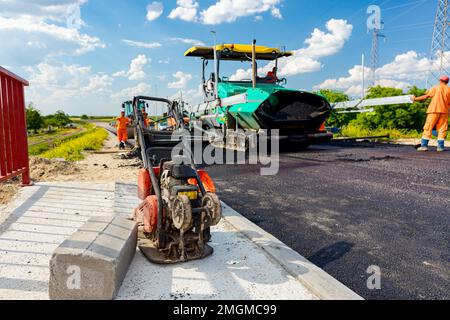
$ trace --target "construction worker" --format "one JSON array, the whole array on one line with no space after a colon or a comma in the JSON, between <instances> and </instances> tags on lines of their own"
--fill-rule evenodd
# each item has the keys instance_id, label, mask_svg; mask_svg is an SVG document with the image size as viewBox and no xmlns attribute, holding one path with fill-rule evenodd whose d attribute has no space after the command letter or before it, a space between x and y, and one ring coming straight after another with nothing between
<instances>
[{"instance_id":1,"label":"construction worker","mask_svg":"<svg viewBox=\"0 0 450 320\"><path fill-rule=\"evenodd\" d=\"M177 124L176 119L172 117L168 118L168 127L171 128L175 128Z\"/></svg>"},{"instance_id":2,"label":"construction worker","mask_svg":"<svg viewBox=\"0 0 450 320\"><path fill-rule=\"evenodd\" d=\"M276 83L278 81L277 72L278 71L277 67L275 67L272 69L273 70L268 72L266 78L265 77L265 82L270 83Z\"/></svg>"},{"instance_id":3,"label":"construction worker","mask_svg":"<svg viewBox=\"0 0 450 320\"><path fill-rule=\"evenodd\" d=\"M117 134L119 142L119 148L123 150L128 139L128 136L127 127L130 122L130 120L126 117L125 116L125 112L121 112L121 116L116 119L117 123Z\"/></svg>"},{"instance_id":4,"label":"construction worker","mask_svg":"<svg viewBox=\"0 0 450 320\"><path fill-rule=\"evenodd\" d=\"M432 99L427 112L427 118L424 130L421 146L418 151L424 152L428 151L429 140L431 139L433 131L436 127L438 134L438 146L437 151L442 153L445 149L445 140L447 135L450 107L450 87L448 86L450 79L447 75L440 78L440 84L427 91L426 94L420 97L413 97L412 101L424 101L431 98Z\"/></svg>"},{"instance_id":5,"label":"construction worker","mask_svg":"<svg viewBox=\"0 0 450 320\"><path fill-rule=\"evenodd\" d=\"M144 124L146 128L149 128L150 126L153 122L154 121L150 118L148 118L148 114L147 112L143 112Z\"/></svg>"}]
</instances>

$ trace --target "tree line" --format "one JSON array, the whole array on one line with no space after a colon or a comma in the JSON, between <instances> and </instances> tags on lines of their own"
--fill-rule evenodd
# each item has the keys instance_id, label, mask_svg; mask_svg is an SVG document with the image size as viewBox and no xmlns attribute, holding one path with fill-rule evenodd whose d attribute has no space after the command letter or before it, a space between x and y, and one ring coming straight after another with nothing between
<instances>
[{"instance_id":1,"label":"tree line","mask_svg":"<svg viewBox=\"0 0 450 320\"><path fill-rule=\"evenodd\" d=\"M62 128L66 126L72 122L70 118L67 114L62 111L58 111L51 115L43 116L39 110L35 107L33 103L31 103L27 106L26 111L27 129L36 133L43 128Z\"/></svg>"},{"instance_id":2,"label":"tree line","mask_svg":"<svg viewBox=\"0 0 450 320\"><path fill-rule=\"evenodd\" d=\"M425 122L427 109L429 101L417 102L410 104L404 104L385 106L378 106L374 107L374 112L370 113L348 113L340 114L334 111L327 122L327 126L341 128L350 124L365 129L397 129L411 131L421 131ZM419 96L424 95L427 89L421 89L415 86L408 89L406 93L400 89L386 87L376 86L369 89L366 99L400 96L405 94ZM325 97L332 103L350 101L350 97L343 92L331 90L320 90L317 93Z\"/></svg>"}]
</instances>

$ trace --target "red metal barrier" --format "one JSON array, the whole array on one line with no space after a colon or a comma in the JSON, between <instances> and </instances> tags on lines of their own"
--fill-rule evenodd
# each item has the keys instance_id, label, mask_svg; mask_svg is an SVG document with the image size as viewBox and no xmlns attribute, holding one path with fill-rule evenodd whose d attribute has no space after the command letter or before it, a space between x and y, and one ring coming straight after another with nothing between
<instances>
[{"instance_id":1,"label":"red metal barrier","mask_svg":"<svg viewBox=\"0 0 450 320\"><path fill-rule=\"evenodd\" d=\"M22 175L22 181L23 185L30 185L29 162L25 108L24 91L24 87L29 85L27 81L10 72L0 66L0 183L19 175Z\"/></svg>"}]
</instances>

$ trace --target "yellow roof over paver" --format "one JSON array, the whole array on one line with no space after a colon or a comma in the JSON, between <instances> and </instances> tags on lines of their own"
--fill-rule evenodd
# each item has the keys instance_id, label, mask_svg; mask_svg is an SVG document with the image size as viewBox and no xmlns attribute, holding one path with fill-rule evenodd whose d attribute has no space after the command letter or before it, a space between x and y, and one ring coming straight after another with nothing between
<instances>
[{"instance_id":1,"label":"yellow roof over paver","mask_svg":"<svg viewBox=\"0 0 450 320\"><path fill-rule=\"evenodd\" d=\"M217 52L220 52L221 60L235 60L240 61L251 60L252 54L252 45L242 44L223 44L215 46ZM277 48L273 48L264 46L256 46L256 60L266 60L271 61L283 57L288 57L294 54L291 52L284 52ZM198 57L210 60L214 59L214 47L201 47L193 47L186 51L184 55L187 57Z\"/></svg>"}]
</instances>

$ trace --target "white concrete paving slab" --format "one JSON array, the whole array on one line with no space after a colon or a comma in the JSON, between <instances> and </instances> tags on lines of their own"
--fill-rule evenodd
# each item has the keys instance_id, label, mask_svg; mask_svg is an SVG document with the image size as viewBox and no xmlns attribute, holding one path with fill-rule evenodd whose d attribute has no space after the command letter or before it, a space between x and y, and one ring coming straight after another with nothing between
<instances>
[{"instance_id":1,"label":"white concrete paving slab","mask_svg":"<svg viewBox=\"0 0 450 320\"><path fill-rule=\"evenodd\" d=\"M52 254L57 247L61 243L85 223L92 216L107 216L113 214L114 184L39 183L34 186L22 189L20 194L11 204L0 211L0 299L25 299L35 300L48 298L49 262Z\"/></svg>"},{"instance_id":2,"label":"white concrete paving slab","mask_svg":"<svg viewBox=\"0 0 450 320\"><path fill-rule=\"evenodd\" d=\"M246 299L254 300L265 299L306 299L310 300L324 298L299 278L292 266L293 261L283 262L273 252L262 249L262 244L266 243L271 249L283 246L273 238L267 237L254 225L249 221L244 223L245 230L241 230L243 220L236 220L240 215L226 207L227 216L213 231L213 239L214 255L204 260L169 266L160 266L149 263L138 250L118 295L118 299ZM52 254L56 248L86 222L90 217L115 215L125 217L132 213L138 203L136 186L121 184L57 183L39 183L32 187L22 189L20 195L8 206L0 210L0 299L48 299L49 262ZM294 257L284 246L282 257ZM301 271L308 263L302 260ZM252 232L257 232L258 236L252 240ZM330 278L320 276L322 280ZM265 240L261 242L261 234Z\"/></svg>"}]
</instances>

